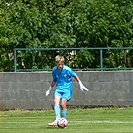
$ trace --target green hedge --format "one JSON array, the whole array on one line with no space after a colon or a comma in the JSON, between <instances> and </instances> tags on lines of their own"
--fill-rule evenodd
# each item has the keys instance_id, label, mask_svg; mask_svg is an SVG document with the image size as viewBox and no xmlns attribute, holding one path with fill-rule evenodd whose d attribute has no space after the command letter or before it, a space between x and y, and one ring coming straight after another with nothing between
<instances>
[{"instance_id":1,"label":"green hedge","mask_svg":"<svg viewBox=\"0 0 133 133\"><path fill-rule=\"evenodd\" d=\"M73 47L77 48L84 47L128 47L133 46L133 2L130 0L9 0L5 2L0 1L0 66L0 71L14 71L13 58L13 49L16 48L69 48ZM118 64L115 58L117 57L119 61L120 57L118 53L111 54L105 53L104 59L108 61L104 67L117 67L122 66L128 67L132 66L132 56L131 51L126 51L124 59L122 59L122 63ZM97 62L100 62L94 57L98 57L96 52L90 54L86 52L81 52L80 57L81 59L86 57L85 64L92 64L88 66L82 65L85 67L90 67L94 68L97 67ZM20 55L22 57L20 63L18 63L18 68L23 68L32 67L30 68L39 67L33 62L30 66L22 65L23 60L25 64L30 60L34 60L34 57L27 53L27 57ZM83 62L78 62L80 65ZM75 59L79 57L78 55ZM49 66L50 68L53 66Z\"/></svg>"}]
</instances>

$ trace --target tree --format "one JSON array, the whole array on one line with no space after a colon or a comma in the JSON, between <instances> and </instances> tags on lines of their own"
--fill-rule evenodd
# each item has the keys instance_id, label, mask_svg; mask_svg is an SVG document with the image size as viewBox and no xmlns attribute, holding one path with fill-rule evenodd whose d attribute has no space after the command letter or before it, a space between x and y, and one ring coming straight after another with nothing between
<instances>
[{"instance_id":1,"label":"tree","mask_svg":"<svg viewBox=\"0 0 133 133\"><path fill-rule=\"evenodd\" d=\"M128 47L133 46L133 14L132 16L133 8L133 2L130 0L78 0L14 0L10 0L5 2L0 2L0 55L1 53L0 62L0 71L13 71L13 48L50 48L54 47L59 48L69 48L76 47L74 48L89 47ZM34 51L34 53L27 51L18 51L17 60L17 67L22 69L27 67L27 69L32 68L38 69L50 68L55 64L52 62L48 59L54 58L55 55L59 53L59 51L47 51L43 52L39 51ZM60 51L61 54L66 54L66 58L71 59L69 65L73 67L90 68L94 68L99 67L99 51L86 51L80 50L78 51L69 51L67 54L66 51ZM104 67L127 67L132 65L132 54L131 50L125 52L121 51L120 53L117 51L104 51ZM130 59L130 65L127 65L126 58ZM78 64L73 65L73 61ZM69 53L75 53L74 55ZM115 57L119 57L116 60ZM45 61L45 63L41 63Z\"/></svg>"}]
</instances>

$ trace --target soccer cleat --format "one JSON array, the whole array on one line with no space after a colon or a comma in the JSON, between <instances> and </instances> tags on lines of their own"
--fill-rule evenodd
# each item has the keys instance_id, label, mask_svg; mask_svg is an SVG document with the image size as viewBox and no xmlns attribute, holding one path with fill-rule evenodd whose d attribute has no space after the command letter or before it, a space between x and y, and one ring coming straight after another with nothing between
<instances>
[{"instance_id":1,"label":"soccer cleat","mask_svg":"<svg viewBox=\"0 0 133 133\"><path fill-rule=\"evenodd\" d=\"M55 122L49 123L48 122L48 126L55 127L53 126L57 126L57 120L53 121Z\"/></svg>"}]
</instances>

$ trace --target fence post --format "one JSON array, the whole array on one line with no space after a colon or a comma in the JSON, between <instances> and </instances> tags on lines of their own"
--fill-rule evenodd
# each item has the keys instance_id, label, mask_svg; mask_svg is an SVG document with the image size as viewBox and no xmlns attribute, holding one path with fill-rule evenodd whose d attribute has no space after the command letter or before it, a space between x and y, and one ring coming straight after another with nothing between
<instances>
[{"instance_id":1,"label":"fence post","mask_svg":"<svg viewBox=\"0 0 133 133\"><path fill-rule=\"evenodd\" d=\"M102 72L103 68L103 56L102 49L100 49L100 69Z\"/></svg>"},{"instance_id":2,"label":"fence post","mask_svg":"<svg viewBox=\"0 0 133 133\"><path fill-rule=\"evenodd\" d=\"M16 49L14 49L14 72L16 72Z\"/></svg>"}]
</instances>

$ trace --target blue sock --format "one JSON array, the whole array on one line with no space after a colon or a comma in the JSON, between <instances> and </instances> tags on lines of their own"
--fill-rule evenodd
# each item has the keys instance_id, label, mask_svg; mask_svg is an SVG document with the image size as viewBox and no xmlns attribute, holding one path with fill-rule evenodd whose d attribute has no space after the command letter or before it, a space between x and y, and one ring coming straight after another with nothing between
<instances>
[{"instance_id":1,"label":"blue sock","mask_svg":"<svg viewBox=\"0 0 133 133\"><path fill-rule=\"evenodd\" d=\"M66 116L67 110L62 110L62 118L66 118Z\"/></svg>"},{"instance_id":2,"label":"blue sock","mask_svg":"<svg viewBox=\"0 0 133 133\"><path fill-rule=\"evenodd\" d=\"M59 119L60 117L60 106L59 105L55 105L54 108L55 113L56 117L56 119Z\"/></svg>"}]
</instances>

